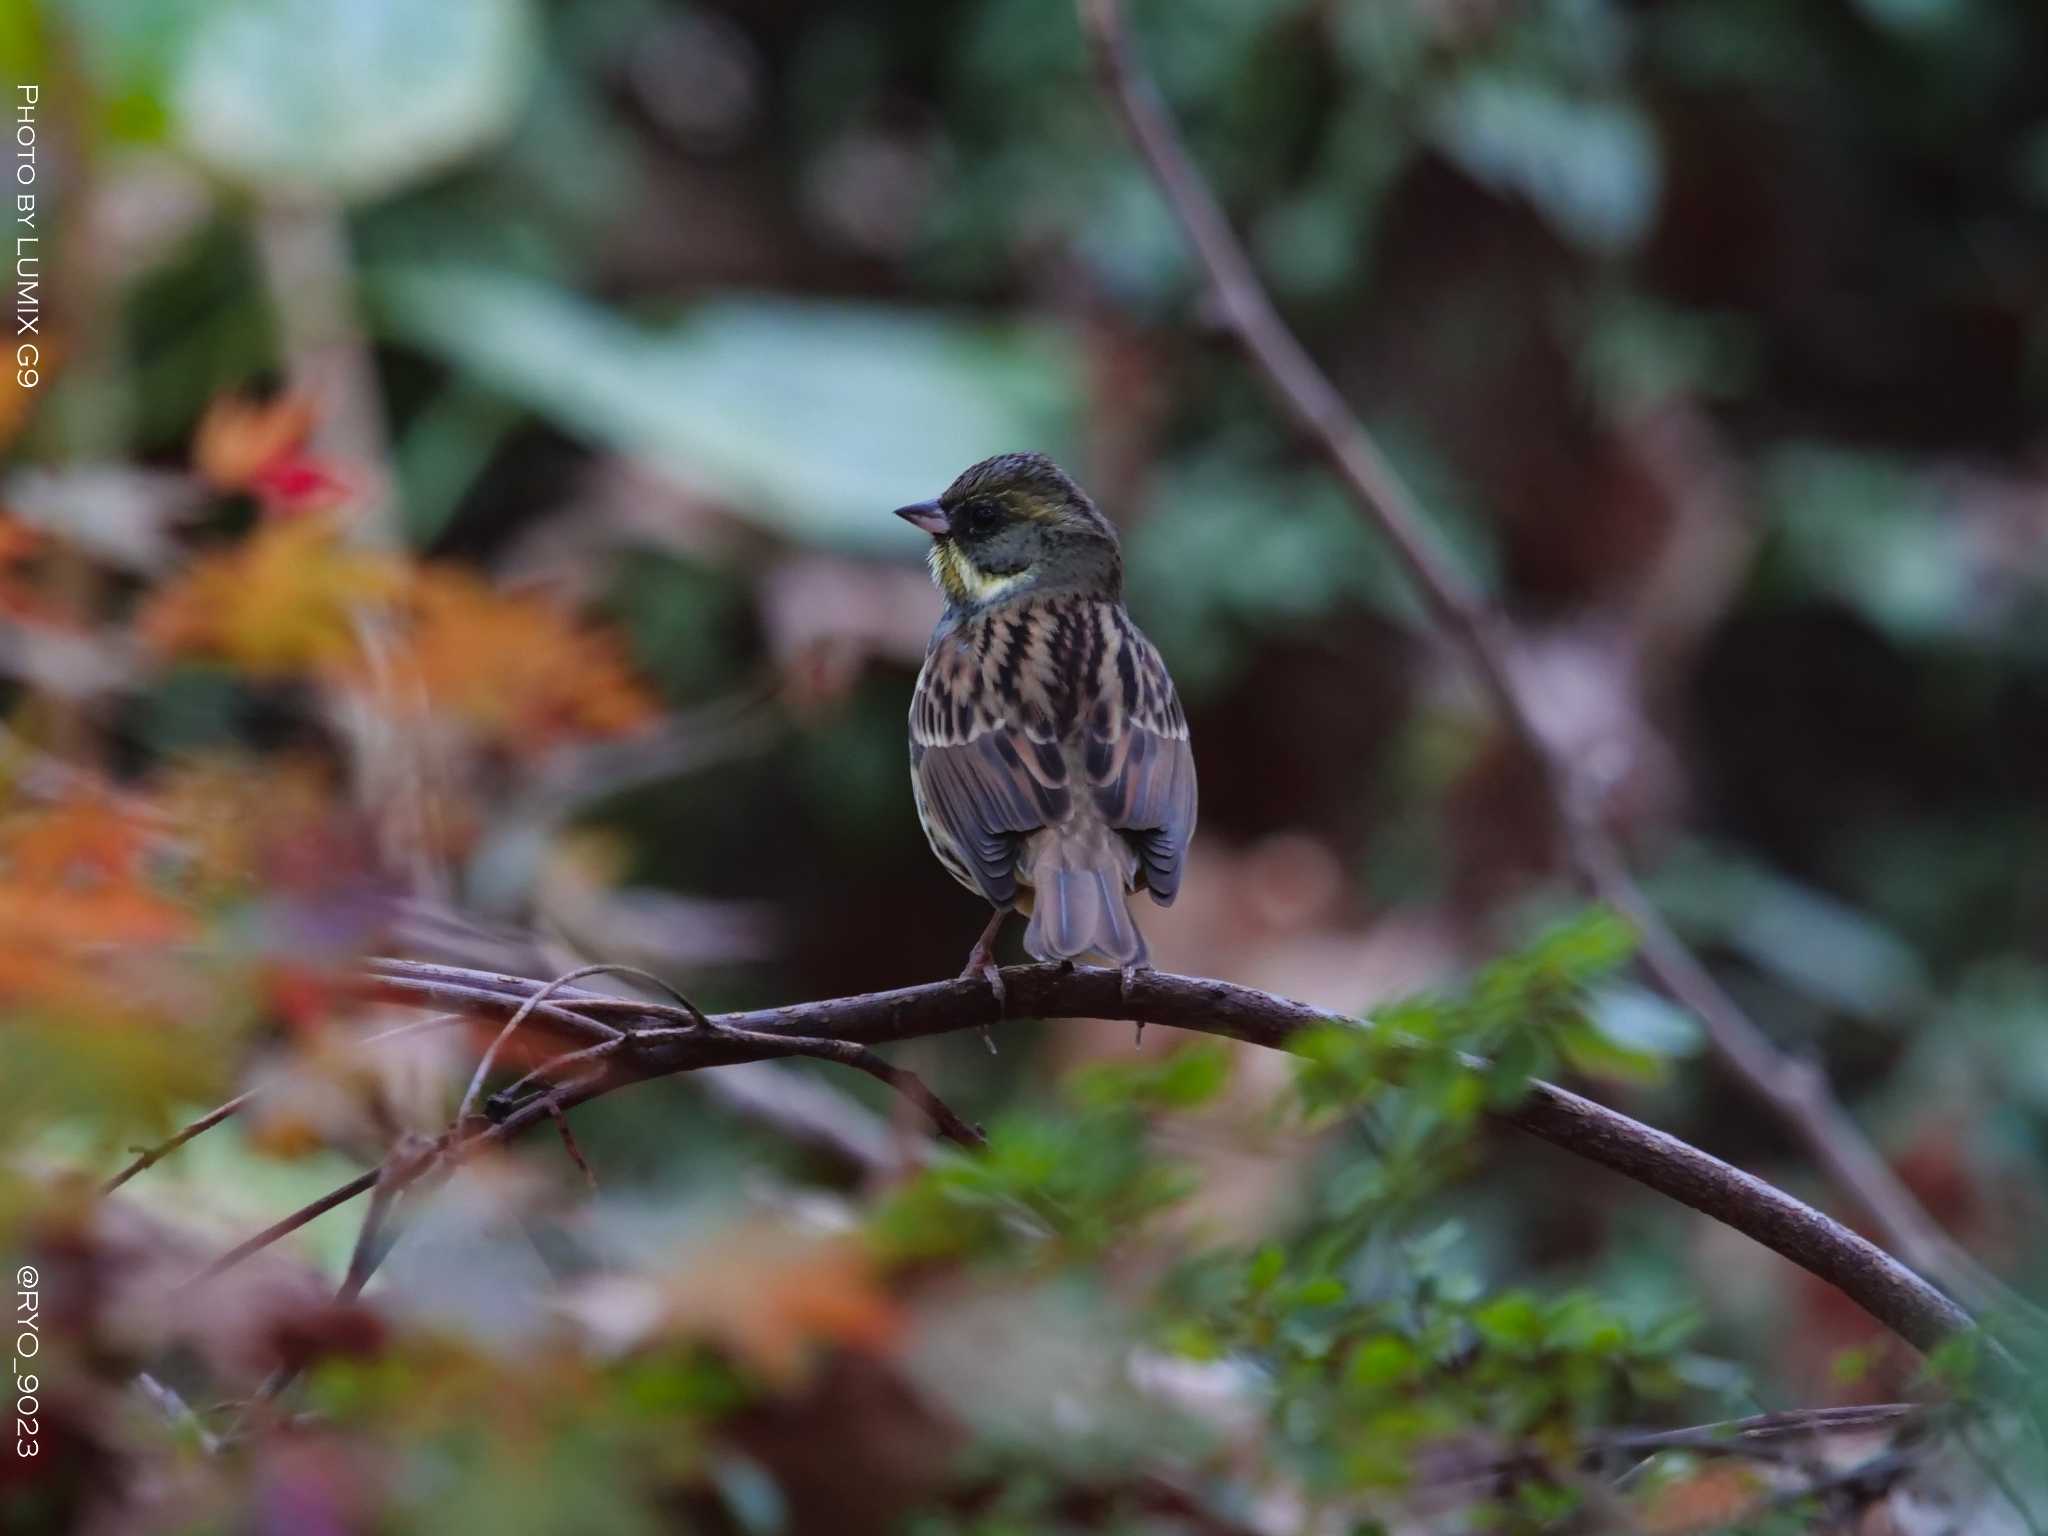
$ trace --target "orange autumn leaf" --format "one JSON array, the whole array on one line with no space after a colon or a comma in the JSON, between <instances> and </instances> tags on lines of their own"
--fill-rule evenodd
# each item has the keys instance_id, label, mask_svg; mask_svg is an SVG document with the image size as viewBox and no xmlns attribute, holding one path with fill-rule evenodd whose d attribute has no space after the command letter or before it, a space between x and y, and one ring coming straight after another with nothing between
<instances>
[{"instance_id":1,"label":"orange autumn leaf","mask_svg":"<svg viewBox=\"0 0 2048 1536\"><path fill-rule=\"evenodd\" d=\"M193 467L201 477L219 490L246 491L267 467L298 452L310 435L315 421L312 403L304 395L288 394L263 402L226 394L209 404L196 430L192 450Z\"/></svg>"},{"instance_id":2,"label":"orange autumn leaf","mask_svg":"<svg viewBox=\"0 0 2048 1536\"><path fill-rule=\"evenodd\" d=\"M47 539L40 530L15 518L0 513L0 615L16 618L39 617L46 606L43 598L27 575L26 567L45 550Z\"/></svg>"},{"instance_id":3,"label":"orange autumn leaf","mask_svg":"<svg viewBox=\"0 0 2048 1536\"><path fill-rule=\"evenodd\" d=\"M0 566L14 567L40 552L44 543L44 536L39 530L14 518L0 514Z\"/></svg>"},{"instance_id":4,"label":"orange autumn leaf","mask_svg":"<svg viewBox=\"0 0 2048 1536\"><path fill-rule=\"evenodd\" d=\"M468 572L449 567L430 567L418 573L403 606L408 618L400 702L411 696L423 707L452 717L486 740L516 750L539 750L567 738L612 736L632 730L653 716L654 703L630 672L621 648L612 637L584 626L560 605L538 594L503 594Z\"/></svg>"},{"instance_id":5,"label":"orange autumn leaf","mask_svg":"<svg viewBox=\"0 0 2048 1536\"><path fill-rule=\"evenodd\" d=\"M149 830L120 808L99 797L80 797L46 809L20 811L0 822L0 996L53 1004L85 1004L95 996L101 968L92 963L91 951L112 946L133 947L168 944L190 937L195 926L191 915L152 884L148 877Z\"/></svg>"},{"instance_id":6,"label":"orange autumn leaf","mask_svg":"<svg viewBox=\"0 0 2048 1536\"><path fill-rule=\"evenodd\" d=\"M102 886L128 879L137 868L147 846L148 831L135 819L98 797L78 797L40 811L21 811L0 826L0 865L7 881L53 888Z\"/></svg>"},{"instance_id":7,"label":"orange autumn leaf","mask_svg":"<svg viewBox=\"0 0 2048 1536\"><path fill-rule=\"evenodd\" d=\"M1747 1517L1756 1507L1765 1489L1754 1471L1733 1461L1705 1466L1687 1476L1657 1488L1641 1507L1637 1526L1649 1536L1678 1536L1721 1528Z\"/></svg>"},{"instance_id":8,"label":"orange autumn leaf","mask_svg":"<svg viewBox=\"0 0 2048 1536\"><path fill-rule=\"evenodd\" d=\"M153 799L167 821L177 827L191 884L202 894L216 899L256 894L281 879L282 870L310 846L326 861L344 814L329 765L320 759L280 753L263 759L229 754L189 757L161 771L152 782ZM337 873L352 879L361 871L345 865Z\"/></svg>"},{"instance_id":9,"label":"orange autumn leaf","mask_svg":"<svg viewBox=\"0 0 2048 1536\"><path fill-rule=\"evenodd\" d=\"M37 404L48 392L58 349L55 343L46 342L39 348L35 367L36 383L25 386L22 381L24 368L18 363L0 375L0 448L11 444L24 430Z\"/></svg>"},{"instance_id":10,"label":"orange autumn leaf","mask_svg":"<svg viewBox=\"0 0 2048 1536\"><path fill-rule=\"evenodd\" d=\"M238 665L259 676L285 676L342 661L356 654L355 610L361 605L394 596L404 582L404 567L393 557L350 547L329 521L310 518L267 524L232 549L203 557L177 581L158 592L139 617L143 642L162 656L209 658Z\"/></svg>"},{"instance_id":11,"label":"orange autumn leaf","mask_svg":"<svg viewBox=\"0 0 2048 1536\"><path fill-rule=\"evenodd\" d=\"M192 463L202 478L220 490L253 493L267 512L276 515L297 515L332 510L348 497L348 482L328 464L306 451L316 420L313 403L301 394L287 394L265 402L233 396L220 396L208 408L195 433Z\"/></svg>"},{"instance_id":12,"label":"orange autumn leaf","mask_svg":"<svg viewBox=\"0 0 2048 1536\"><path fill-rule=\"evenodd\" d=\"M882 1290L875 1262L860 1241L844 1235L819 1236L770 1221L744 1222L665 1276L613 1276L585 1285L567 1309L595 1335L617 1349L633 1348L663 1338L693 1338L719 1347L774 1387L795 1386L816 1346L829 1345L865 1352L882 1351L898 1337L904 1321L898 1304Z\"/></svg>"}]
</instances>

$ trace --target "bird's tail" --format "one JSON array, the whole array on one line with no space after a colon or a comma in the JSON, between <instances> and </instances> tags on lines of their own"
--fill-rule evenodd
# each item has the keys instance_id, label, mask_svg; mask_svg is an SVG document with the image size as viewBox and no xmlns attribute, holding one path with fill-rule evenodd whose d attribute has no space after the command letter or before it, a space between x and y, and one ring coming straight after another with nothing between
<instances>
[{"instance_id":1,"label":"bird's tail","mask_svg":"<svg viewBox=\"0 0 2048 1536\"><path fill-rule=\"evenodd\" d=\"M1033 889L1030 921L1023 941L1028 952L1038 960L1052 962L1075 959L1092 952L1116 966L1140 966L1147 963L1147 946L1127 908L1124 865L1131 859L1126 846L1111 833L1103 842L1078 847L1072 842L1049 837L1030 863L1029 873Z\"/></svg>"}]
</instances>

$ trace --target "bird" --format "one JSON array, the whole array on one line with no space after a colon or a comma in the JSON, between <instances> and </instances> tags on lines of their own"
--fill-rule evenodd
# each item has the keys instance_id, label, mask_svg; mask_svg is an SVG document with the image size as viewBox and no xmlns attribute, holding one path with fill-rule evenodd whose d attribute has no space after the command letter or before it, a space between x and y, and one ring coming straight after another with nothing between
<instances>
[{"instance_id":1,"label":"bird","mask_svg":"<svg viewBox=\"0 0 2048 1536\"><path fill-rule=\"evenodd\" d=\"M1029 917L1023 946L1038 961L1071 963L1093 953L1120 969L1125 996L1150 954L1127 901L1140 888L1165 907L1178 895L1197 814L1197 784L1186 716L1160 654L1125 612L1122 551L1115 527L1077 483L1044 454L1020 451L986 459L961 472L937 498L897 508L895 514L930 535L929 566L946 604L930 638L909 713L911 779L917 813L935 855L953 877L995 908L961 974L986 979L1001 1008L1006 1002L993 946L1012 912Z\"/></svg>"}]
</instances>

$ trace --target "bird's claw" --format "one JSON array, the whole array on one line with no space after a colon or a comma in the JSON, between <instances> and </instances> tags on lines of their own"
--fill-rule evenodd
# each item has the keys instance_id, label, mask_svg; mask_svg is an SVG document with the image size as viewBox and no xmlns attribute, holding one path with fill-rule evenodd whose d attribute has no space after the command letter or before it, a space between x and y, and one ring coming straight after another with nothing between
<instances>
[{"instance_id":1,"label":"bird's claw","mask_svg":"<svg viewBox=\"0 0 2048 1536\"><path fill-rule=\"evenodd\" d=\"M1124 965L1119 969L1119 995L1122 1003L1127 1010L1132 1002L1133 988L1136 971L1140 968L1135 965ZM1144 1020L1135 1020L1134 1048L1142 1047Z\"/></svg>"},{"instance_id":2,"label":"bird's claw","mask_svg":"<svg viewBox=\"0 0 2048 1536\"><path fill-rule=\"evenodd\" d=\"M1006 987L999 970L992 961L980 967L979 974L988 984L995 998L999 1017L1007 1013L1007 996ZM990 1026L984 1025L981 1032L984 1043L991 1055L999 1054Z\"/></svg>"},{"instance_id":3,"label":"bird's claw","mask_svg":"<svg viewBox=\"0 0 2048 1536\"><path fill-rule=\"evenodd\" d=\"M995 960L994 943L1009 913L1009 908L998 908L972 947L966 965L961 973L962 978L978 978L986 982L996 1001L998 1019L1007 1017L1007 989ZM988 1026L983 1026L982 1036L991 1054L996 1054L996 1046Z\"/></svg>"},{"instance_id":4,"label":"bird's claw","mask_svg":"<svg viewBox=\"0 0 2048 1536\"><path fill-rule=\"evenodd\" d=\"M1007 1017L1007 989L985 934L982 940L976 943L961 974L963 979L979 979L987 984L996 1002L998 1018ZM999 1054L990 1028L985 1024L980 1031L991 1055Z\"/></svg>"}]
</instances>

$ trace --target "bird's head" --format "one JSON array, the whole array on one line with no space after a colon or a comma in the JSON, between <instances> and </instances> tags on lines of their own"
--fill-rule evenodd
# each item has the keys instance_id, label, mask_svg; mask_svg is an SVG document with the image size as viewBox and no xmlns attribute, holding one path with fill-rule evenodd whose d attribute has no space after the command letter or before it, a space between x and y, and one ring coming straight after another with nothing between
<instances>
[{"instance_id":1,"label":"bird's head","mask_svg":"<svg viewBox=\"0 0 2048 1536\"><path fill-rule=\"evenodd\" d=\"M1031 590L1077 590L1114 599L1121 597L1121 558L1115 529L1074 481L1042 453L1012 453L984 460L961 473L937 499L899 508L895 514L933 535L930 563L935 581L952 606L971 609Z\"/></svg>"}]
</instances>

